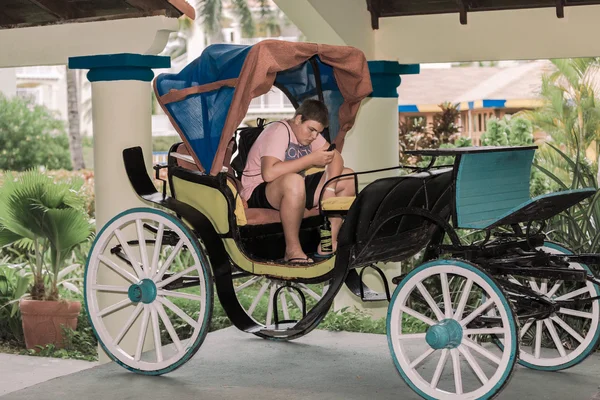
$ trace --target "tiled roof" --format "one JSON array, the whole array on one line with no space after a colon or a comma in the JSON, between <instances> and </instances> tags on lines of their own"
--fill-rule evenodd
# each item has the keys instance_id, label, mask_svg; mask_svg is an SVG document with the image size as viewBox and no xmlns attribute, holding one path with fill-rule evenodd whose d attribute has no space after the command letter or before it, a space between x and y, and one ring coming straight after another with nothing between
<instances>
[{"instance_id":1,"label":"tiled roof","mask_svg":"<svg viewBox=\"0 0 600 400\"><path fill-rule=\"evenodd\" d=\"M425 104L430 105L439 104L445 101L456 102L464 102L488 99L538 99L541 83L541 76L552 69L552 65L547 59L519 64L509 67L458 67L442 69L421 69L420 74L403 76L401 85L398 89L400 105Z\"/></svg>"}]
</instances>

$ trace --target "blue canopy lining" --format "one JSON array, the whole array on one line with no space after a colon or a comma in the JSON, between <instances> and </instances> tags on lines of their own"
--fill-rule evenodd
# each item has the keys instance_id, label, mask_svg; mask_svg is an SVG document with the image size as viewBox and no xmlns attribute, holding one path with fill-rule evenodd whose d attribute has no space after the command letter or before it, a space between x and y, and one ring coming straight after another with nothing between
<instances>
[{"instance_id":1,"label":"blue canopy lining","mask_svg":"<svg viewBox=\"0 0 600 400\"><path fill-rule=\"evenodd\" d=\"M224 86L216 90L189 96L183 100L164 105L187 142L205 169L211 168L220 141L223 128L233 98L234 88ZM156 79L156 91L159 98L173 89L178 90L234 78L238 78L248 53L252 46L217 44L207 47L200 57L193 61L177 74L160 74ZM292 68L278 73L274 85L282 90L293 104L300 104L307 99L318 99L316 80L310 60ZM344 100L339 90L331 67L315 57L319 69L324 100L329 110L329 129L332 142L339 131L339 108Z\"/></svg>"}]
</instances>

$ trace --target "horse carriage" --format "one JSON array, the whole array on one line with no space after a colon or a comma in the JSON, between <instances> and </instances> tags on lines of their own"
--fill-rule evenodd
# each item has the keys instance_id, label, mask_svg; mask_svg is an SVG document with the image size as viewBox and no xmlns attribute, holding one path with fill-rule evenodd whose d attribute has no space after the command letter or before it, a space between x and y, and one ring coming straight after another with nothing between
<instances>
[{"instance_id":1,"label":"horse carriage","mask_svg":"<svg viewBox=\"0 0 600 400\"><path fill-rule=\"evenodd\" d=\"M343 217L335 256L307 264L282 263L284 245L281 222L275 210L247 208L239 194L240 184L231 165L241 138L234 134L253 100L276 86L296 108L305 99L322 99L330 111L330 126L325 138L342 149L345 133L352 127L361 102L372 90L366 57L355 48L267 40L253 46L213 45L178 74L159 74L154 83L156 97L183 140L170 149L167 164L154 166L156 178L164 181L161 190L156 189L139 146L123 150L123 163L134 191L153 207L128 209L111 219L97 235L89 255L84 278L87 313L103 350L117 363L134 372L149 375L165 374L181 366L197 352L208 331L214 306L213 289L228 318L239 329L269 340L291 340L304 336L320 324L344 284L362 301L389 301L386 332L393 362L404 381L423 398L462 399L491 398L498 394L510 378L516 363L539 370L556 371L574 366L593 352L600 336L599 282L587 265L599 262L596 254L577 254L545 237L543 222L596 193L594 189L571 190L529 198L529 179L535 146L440 149L411 152L432 158L428 166L390 166L391 175L373 179L359 191L359 180L384 170L355 172L356 197L321 200L318 207L305 213L299 234L305 252L314 252L319 242L319 228L326 217ZM397 285L392 295L387 279L375 263L404 261L419 255L422 264L391 281ZM384 291L377 292L363 283L363 272L370 267L382 275ZM462 229L477 232L480 239L467 243L458 234ZM436 157L454 155L454 165L435 166Z\"/></svg>"}]
</instances>

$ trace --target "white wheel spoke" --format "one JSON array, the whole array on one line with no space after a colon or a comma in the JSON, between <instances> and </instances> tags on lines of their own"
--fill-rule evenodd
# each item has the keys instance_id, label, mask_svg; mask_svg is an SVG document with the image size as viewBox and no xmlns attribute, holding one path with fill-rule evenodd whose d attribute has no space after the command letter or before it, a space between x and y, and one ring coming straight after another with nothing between
<instances>
[{"instance_id":1,"label":"white wheel spoke","mask_svg":"<svg viewBox=\"0 0 600 400\"><path fill-rule=\"evenodd\" d=\"M540 287L540 291L542 294L546 294L547 292L547 286L548 282L547 279L542 279L542 282Z\"/></svg>"},{"instance_id":2,"label":"white wheel spoke","mask_svg":"<svg viewBox=\"0 0 600 400\"><path fill-rule=\"evenodd\" d=\"M299 287L304 290L303 291L307 293L316 300L319 301L321 298L321 296L319 295L307 286L308 285L303 284L299 284Z\"/></svg>"},{"instance_id":3,"label":"white wheel spoke","mask_svg":"<svg viewBox=\"0 0 600 400\"><path fill-rule=\"evenodd\" d=\"M443 295L444 302L445 318L452 318L453 312L452 305L452 301L450 295L448 280L446 273L440 273L440 277Z\"/></svg>"},{"instance_id":4,"label":"white wheel spoke","mask_svg":"<svg viewBox=\"0 0 600 400\"><path fill-rule=\"evenodd\" d=\"M200 327L200 324L194 320L188 315L178 307L169 300L163 297L158 297L155 299L168 308L181 318L191 326L197 329Z\"/></svg>"},{"instance_id":5,"label":"white wheel spoke","mask_svg":"<svg viewBox=\"0 0 600 400\"><path fill-rule=\"evenodd\" d=\"M155 302L153 305L156 309L171 338L171 339L179 352L183 351L183 347L179 338L172 324L161 303Z\"/></svg>"},{"instance_id":6,"label":"white wheel spoke","mask_svg":"<svg viewBox=\"0 0 600 400\"><path fill-rule=\"evenodd\" d=\"M141 220L137 218L136 224L138 239L139 248L142 261L142 268L148 277L151 269L148 260L148 256L147 252L146 241L143 229L143 225Z\"/></svg>"},{"instance_id":7,"label":"white wheel spoke","mask_svg":"<svg viewBox=\"0 0 600 400\"><path fill-rule=\"evenodd\" d=\"M584 342L584 338L577 332L572 328L563 320L559 317L557 316L553 316L549 318L556 323L580 343Z\"/></svg>"},{"instance_id":8,"label":"white wheel spoke","mask_svg":"<svg viewBox=\"0 0 600 400\"><path fill-rule=\"evenodd\" d=\"M292 290L289 293L295 303L300 311L302 312L303 308L302 302L301 301L298 295Z\"/></svg>"},{"instance_id":9,"label":"white wheel spoke","mask_svg":"<svg viewBox=\"0 0 600 400\"><path fill-rule=\"evenodd\" d=\"M552 298L554 295L562 285L563 281L561 280L560 280L555 283L555 284L548 292L546 295L547 297Z\"/></svg>"},{"instance_id":10,"label":"white wheel spoke","mask_svg":"<svg viewBox=\"0 0 600 400\"><path fill-rule=\"evenodd\" d=\"M143 309L143 303L138 303L138 304L133 312L129 318L124 325L122 329L115 338L113 342L113 346L118 346L122 339L129 330Z\"/></svg>"},{"instance_id":11,"label":"white wheel spoke","mask_svg":"<svg viewBox=\"0 0 600 400\"><path fill-rule=\"evenodd\" d=\"M561 307L558 312L563 314L584 318L591 319L593 318L593 314L588 312L584 312L570 309Z\"/></svg>"},{"instance_id":12,"label":"white wheel spoke","mask_svg":"<svg viewBox=\"0 0 600 400\"><path fill-rule=\"evenodd\" d=\"M136 361L140 361L142 351L147 330L149 320L150 316L146 305L144 305L141 328L138 335L138 339L134 359Z\"/></svg>"},{"instance_id":13,"label":"white wheel spoke","mask_svg":"<svg viewBox=\"0 0 600 400\"><path fill-rule=\"evenodd\" d=\"M546 319L543 321L548 330L558 351L561 356L562 357L566 357L567 355L563 345L554 326L552 321L550 319Z\"/></svg>"},{"instance_id":14,"label":"white wheel spoke","mask_svg":"<svg viewBox=\"0 0 600 400\"><path fill-rule=\"evenodd\" d=\"M285 289L283 290L281 290L279 297L280 297L282 308L283 315L285 320L290 320L290 318L287 303L286 294L285 296L286 291Z\"/></svg>"},{"instance_id":15,"label":"white wheel spoke","mask_svg":"<svg viewBox=\"0 0 600 400\"><path fill-rule=\"evenodd\" d=\"M442 373L449 353L449 349L443 349L440 358L438 362L431 382L430 385L431 388L435 389L437 386Z\"/></svg>"},{"instance_id":16,"label":"white wheel spoke","mask_svg":"<svg viewBox=\"0 0 600 400\"><path fill-rule=\"evenodd\" d=\"M522 339L533 324L536 321L532 320L528 322L521 328L519 335L520 339Z\"/></svg>"},{"instance_id":17,"label":"white wheel spoke","mask_svg":"<svg viewBox=\"0 0 600 400\"><path fill-rule=\"evenodd\" d=\"M115 229L114 233L122 247L131 264L134 269L140 280L146 277L141 268L137 259L133 255L133 253L127 241L124 237L122 233L119 229Z\"/></svg>"},{"instance_id":18,"label":"white wheel spoke","mask_svg":"<svg viewBox=\"0 0 600 400\"><path fill-rule=\"evenodd\" d=\"M508 280L510 280L508 281L514 284L518 284L516 285L522 286L522 283L512 276L510 276Z\"/></svg>"},{"instance_id":19,"label":"white wheel spoke","mask_svg":"<svg viewBox=\"0 0 600 400\"><path fill-rule=\"evenodd\" d=\"M470 279L468 279L465 284L463 288L463 291L453 318L458 321L462 318L462 316L471 291L473 281Z\"/></svg>"},{"instance_id":20,"label":"white wheel spoke","mask_svg":"<svg viewBox=\"0 0 600 400\"><path fill-rule=\"evenodd\" d=\"M200 266L194 265L178 273L173 275L167 279L163 281L157 282L156 285L157 288L161 288L191 272L195 270L201 269L198 267Z\"/></svg>"},{"instance_id":21,"label":"white wheel spoke","mask_svg":"<svg viewBox=\"0 0 600 400\"><path fill-rule=\"evenodd\" d=\"M161 281L164 274L167 270L176 256L184 245L184 240L180 239L161 267L157 274L151 278L155 281L153 282L157 282Z\"/></svg>"},{"instance_id":22,"label":"white wheel spoke","mask_svg":"<svg viewBox=\"0 0 600 400\"><path fill-rule=\"evenodd\" d=\"M501 359L488 350L476 343L465 337L464 336L462 340L462 344L463 344L479 353L481 355L498 365L500 365L501 361Z\"/></svg>"},{"instance_id":23,"label":"white wheel spoke","mask_svg":"<svg viewBox=\"0 0 600 400\"><path fill-rule=\"evenodd\" d=\"M536 321L536 334L535 341L534 345L535 345L534 355L536 359L540 358L541 351L542 333L543 325L542 321L537 320L539 321Z\"/></svg>"},{"instance_id":24,"label":"white wheel spoke","mask_svg":"<svg viewBox=\"0 0 600 400\"><path fill-rule=\"evenodd\" d=\"M139 282L139 279L129 272L125 270L109 259L103 255L99 255L97 259L107 266L112 270L133 284Z\"/></svg>"},{"instance_id":25,"label":"white wheel spoke","mask_svg":"<svg viewBox=\"0 0 600 400\"><path fill-rule=\"evenodd\" d=\"M160 331L157 311L155 307L150 307L151 317L153 334L154 338L154 344L156 356L156 361L160 363L163 361L162 348Z\"/></svg>"},{"instance_id":26,"label":"white wheel spoke","mask_svg":"<svg viewBox=\"0 0 600 400\"><path fill-rule=\"evenodd\" d=\"M269 299L266 318L266 326L268 327L272 325L273 308L274 302L275 293L277 285L273 283L270 288Z\"/></svg>"},{"instance_id":27,"label":"white wheel spoke","mask_svg":"<svg viewBox=\"0 0 600 400\"><path fill-rule=\"evenodd\" d=\"M255 276L242 284L239 286L235 288L235 292L237 293L251 285L258 282L264 278L260 276Z\"/></svg>"},{"instance_id":28,"label":"white wheel spoke","mask_svg":"<svg viewBox=\"0 0 600 400\"><path fill-rule=\"evenodd\" d=\"M150 277L154 277L158 268L158 262L162 246L162 242L164 231L164 224L161 222L159 225L156 237L155 239L153 256L150 271Z\"/></svg>"},{"instance_id":29,"label":"white wheel spoke","mask_svg":"<svg viewBox=\"0 0 600 400\"><path fill-rule=\"evenodd\" d=\"M445 317L444 315L430 294L421 282L419 282L416 286L421 294L424 298L429 306L433 311L439 321L442 321Z\"/></svg>"},{"instance_id":30,"label":"white wheel spoke","mask_svg":"<svg viewBox=\"0 0 600 400\"><path fill-rule=\"evenodd\" d=\"M166 296L180 298L184 298L190 300L202 302L203 301L203 297L198 295L181 292L171 291L162 289L157 291L158 296Z\"/></svg>"},{"instance_id":31,"label":"white wheel spoke","mask_svg":"<svg viewBox=\"0 0 600 400\"><path fill-rule=\"evenodd\" d=\"M563 300L567 300L581 295L584 294L589 293L590 289L586 287L584 287L556 298L553 300L559 301Z\"/></svg>"},{"instance_id":32,"label":"white wheel spoke","mask_svg":"<svg viewBox=\"0 0 600 400\"><path fill-rule=\"evenodd\" d=\"M462 394L463 392L462 380L461 367L460 362L459 353L457 349L452 349L450 352L451 354L454 374L455 388L457 394Z\"/></svg>"},{"instance_id":33,"label":"white wheel spoke","mask_svg":"<svg viewBox=\"0 0 600 400\"><path fill-rule=\"evenodd\" d=\"M459 321L462 326L464 327L468 325L474 319L480 315L492 305L494 304L494 300L490 297L486 302L473 311L471 314L461 321Z\"/></svg>"},{"instance_id":34,"label":"white wheel spoke","mask_svg":"<svg viewBox=\"0 0 600 400\"><path fill-rule=\"evenodd\" d=\"M542 293L540 288L538 286L535 280L534 279L530 279L529 282L529 286L532 287L530 288L536 292L541 293Z\"/></svg>"},{"instance_id":35,"label":"white wheel spoke","mask_svg":"<svg viewBox=\"0 0 600 400\"><path fill-rule=\"evenodd\" d=\"M400 306L399 309L403 312L407 313L407 314L412 316L429 325L435 325L435 321L434 321L418 312L406 306Z\"/></svg>"},{"instance_id":36,"label":"white wheel spoke","mask_svg":"<svg viewBox=\"0 0 600 400\"><path fill-rule=\"evenodd\" d=\"M92 289L101 292L105 292L124 293L128 293L128 287L123 286L107 285L92 285Z\"/></svg>"},{"instance_id":37,"label":"white wheel spoke","mask_svg":"<svg viewBox=\"0 0 600 400\"><path fill-rule=\"evenodd\" d=\"M264 295L266 291L270 285L270 282L267 281L267 282L263 284L263 285L254 299L252 304L251 305L248 310L248 314L251 316L253 315L254 311L260 300Z\"/></svg>"},{"instance_id":38,"label":"white wheel spoke","mask_svg":"<svg viewBox=\"0 0 600 400\"><path fill-rule=\"evenodd\" d=\"M480 381L484 386L488 381L487 377L467 347L461 345L457 348L463 355L467 361L469 365Z\"/></svg>"},{"instance_id":39,"label":"white wheel spoke","mask_svg":"<svg viewBox=\"0 0 600 400\"><path fill-rule=\"evenodd\" d=\"M466 335L476 335L497 334L495 335L502 334L506 334L508 330L502 327L496 327L494 328L487 328L471 329L467 329L463 330L463 334Z\"/></svg>"},{"instance_id":40,"label":"white wheel spoke","mask_svg":"<svg viewBox=\"0 0 600 400\"><path fill-rule=\"evenodd\" d=\"M126 299L114 304L111 306L107 307L99 312L98 315L100 317L104 317L104 316L113 312L117 310L119 310L133 303L131 301L128 297Z\"/></svg>"},{"instance_id":41,"label":"white wheel spoke","mask_svg":"<svg viewBox=\"0 0 600 400\"><path fill-rule=\"evenodd\" d=\"M435 352L435 349L433 348L429 348L422 354L411 363L410 366L411 368L415 368L421 364L426 358Z\"/></svg>"},{"instance_id":42,"label":"white wheel spoke","mask_svg":"<svg viewBox=\"0 0 600 400\"><path fill-rule=\"evenodd\" d=\"M426 335L426 333L419 333L415 334L402 334L398 335L398 339L401 340L408 340L421 339L425 339Z\"/></svg>"}]
</instances>

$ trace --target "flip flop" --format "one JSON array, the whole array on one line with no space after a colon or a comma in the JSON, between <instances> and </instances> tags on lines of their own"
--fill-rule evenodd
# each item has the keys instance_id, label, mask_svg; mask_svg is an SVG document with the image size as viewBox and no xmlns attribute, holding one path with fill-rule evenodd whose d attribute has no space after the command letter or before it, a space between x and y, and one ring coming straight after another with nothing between
<instances>
[{"instance_id":1,"label":"flip flop","mask_svg":"<svg viewBox=\"0 0 600 400\"><path fill-rule=\"evenodd\" d=\"M308 257L304 258L298 257L296 258L292 258L288 260L283 259L279 260L280 263L287 264L299 265L306 264L310 264L314 262L313 260L312 260Z\"/></svg>"},{"instance_id":2,"label":"flip flop","mask_svg":"<svg viewBox=\"0 0 600 400\"><path fill-rule=\"evenodd\" d=\"M335 254L335 252L334 252L327 254L319 254L317 251L310 256L314 259L322 260L326 260L334 256Z\"/></svg>"}]
</instances>

